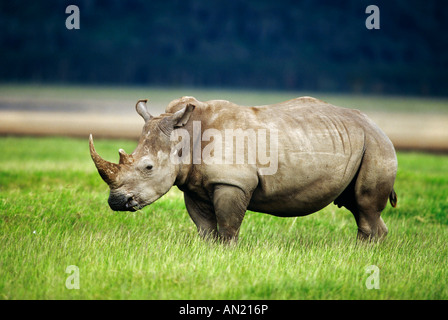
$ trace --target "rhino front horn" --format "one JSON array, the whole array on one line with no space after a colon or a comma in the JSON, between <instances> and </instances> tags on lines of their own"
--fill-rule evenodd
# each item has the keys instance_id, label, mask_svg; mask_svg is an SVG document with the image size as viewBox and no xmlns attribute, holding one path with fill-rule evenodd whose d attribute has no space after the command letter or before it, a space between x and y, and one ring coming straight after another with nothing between
<instances>
[{"instance_id":1,"label":"rhino front horn","mask_svg":"<svg viewBox=\"0 0 448 320\"><path fill-rule=\"evenodd\" d=\"M115 181L119 171L119 165L105 160L101 158L94 148L93 139L91 133L89 139L90 153L93 161L100 175L105 182L109 185Z\"/></svg>"}]
</instances>

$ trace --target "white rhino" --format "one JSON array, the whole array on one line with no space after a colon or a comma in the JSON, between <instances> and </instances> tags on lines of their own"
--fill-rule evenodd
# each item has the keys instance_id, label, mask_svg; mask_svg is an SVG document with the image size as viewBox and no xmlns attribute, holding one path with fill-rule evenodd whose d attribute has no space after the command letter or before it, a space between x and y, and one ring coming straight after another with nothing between
<instances>
[{"instance_id":1,"label":"white rhino","mask_svg":"<svg viewBox=\"0 0 448 320\"><path fill-rule=\"evenodd\" d=\"M388 201L395 207L397 198L393 187L397 170L397 159L393 144L377 125L360 111L338 107L310 97L302 97L271 105L251 107L243 107L224 100L200 101L192 97L183 97L173 101L167 106L166 113L154 118L146 109L146 100L139 100L135 108L145 122L138 146L131 155L119 150L120 159L118 164L106 161L97 154L90 135L90 153L99 173L110 188L109 206L115 211L135 211L157 200L175 184L183 193L187 210L201 236L221 239L225 241L236 241L246 210L251 210L283 217L303 216L320 210L333 202L340 207L344 206L353 213L358 227L358 238L372 240L384 237L388 230L380 215ZM262 150L263 142L268 150ZM224 148L222 138L226 137ZM263 154L264 160L259 159Z\"/></svg>"}]
</instances>

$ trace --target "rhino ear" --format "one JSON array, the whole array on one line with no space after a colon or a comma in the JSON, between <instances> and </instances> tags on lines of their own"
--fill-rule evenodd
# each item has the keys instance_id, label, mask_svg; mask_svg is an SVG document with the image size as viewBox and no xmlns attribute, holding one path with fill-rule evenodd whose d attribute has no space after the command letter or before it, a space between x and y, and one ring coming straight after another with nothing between
<instances>
[{"instance_id":1,"label":"rhino ear","mask_svg":"<svg viewBox=\"0 0 448 320\"><path fill-rule=\"evenodd\" d=\"M136 110L139 115L145 120L145 122L149 121L152 117L152 116L148 111L146 105L146 104L148 100L144 99L146 100L138 100L137 104L136 105Z\"/></svg>"},{"instance_id":2,"label":"rhino ear","mask_svg":"<svg viewBox=\"0 0 448 320\"><path fill-rule=\"evenodd\" d=\"M173 130L173 129L181 127L185 125L188 121L195 107L194 105L190 104L189 104L177 112L176 112L170 116L167 116L162 119L159 126L162 131L165 135L170 136L170 135Z\"/></svg>"},{"instance_id":3,"label":"rhino ear","mask_svg":"<svg viewBox=\"0 0 448 320\"><path fill-rule=\"evenodd\" d=\"M187 104L184 108L174 113L171 119L173 123L173 127L181 127L185 125L188 121L192 113L195 108L195 106L191 104Z\"/></svg>"}]
</instances>

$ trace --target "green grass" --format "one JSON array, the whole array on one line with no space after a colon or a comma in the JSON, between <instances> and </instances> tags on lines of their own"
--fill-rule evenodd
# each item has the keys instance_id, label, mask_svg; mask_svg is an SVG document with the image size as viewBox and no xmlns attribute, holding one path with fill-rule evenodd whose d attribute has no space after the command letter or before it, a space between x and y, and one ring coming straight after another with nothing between
<instances>
[{"instance_id":1,"label":"green grass","mask_svg":"<svg viewBox=\"0 0 448 320\"><path fill-rule=\"evenodd\" d=\"M388 206L382 215L389 228L388 238L378 245L356 245L356 224L350 212L332 205L313 215L297 218L279 218L263 214L248 212L242 226L239 245L232 247L205 242L199 238L183 204L182 195L176 188L154 204L134 213L112 212L107 205L108 188L97 173L89 155L87 138L83 140L63 138L24 138L2 137L0 144L0 299L448 299L448 247L448 157L414 153L399 153L399 170L395 189L398 195L398 208ZM118 161L118 148L132 151L137 142L128 141L96 140L97 151L109 160ZM365 284L368 276L365 267L376 264L380 271L380 290L368 290ZM80 290L70 290L65 287L67 277L66 268L71 265L79 266Z\"/></svg>"}]
</instances>

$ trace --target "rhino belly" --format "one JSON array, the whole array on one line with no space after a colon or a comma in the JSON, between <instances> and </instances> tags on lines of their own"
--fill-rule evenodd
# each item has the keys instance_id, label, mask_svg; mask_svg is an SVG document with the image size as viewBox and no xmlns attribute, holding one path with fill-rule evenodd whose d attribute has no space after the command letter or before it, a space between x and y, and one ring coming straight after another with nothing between
<instances>
[{"instance_id":1,"label":"rhino belly","mask_svg":"<svg viewBox=\"0 0 448 320\"><path fill-rule=\"evenodd\" d=\"M310 214L320 210L334 201L345 189L353 179L359 167L361 160L361 153L354 156L340 155L320 153L322 154L302 155L294 165L285 165L279 166L277 174L269 176L259 176L259 186L254 190L248 209L254 211L285 217L301 216Z\"/></svg>"},{"instance_id":2,"label":"rhino belly","mask_svg":"<svg viewBox=\"0 0 448 320\"><path fill-rule=\"evenodd\" d=\"M328 205L336 199L337 195L336 196L329 194L323 194L310 198L304 200L305 196L295 190L291 191L295 196L280 196L269 198L264 198L263 201L258 201L255 195L250 203L248 207L249 210L257 212L265 213L281 217L287 217L304 216L319 211Z\"/></svg>"}]
</instances>

